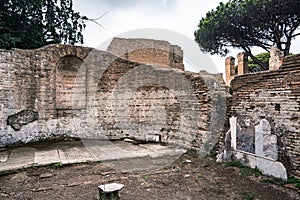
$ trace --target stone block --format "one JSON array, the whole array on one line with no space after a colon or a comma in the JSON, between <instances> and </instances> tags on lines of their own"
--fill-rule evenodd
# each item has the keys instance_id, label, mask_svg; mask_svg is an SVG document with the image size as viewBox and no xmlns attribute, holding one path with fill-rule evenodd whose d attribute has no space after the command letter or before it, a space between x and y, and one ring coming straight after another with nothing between
<instances>
[{"instance_id":1,"label":"stone block","mask_svg":"<svg viewBox=\"0 0 300 200\"><path fill-rule=\"evenodd\" d=\"M271 176L285 180L287 180L287 174L286 170L284 166L281 162L274 161L274 160L263 157L248 153L244 152L236 152L235 151L234 156L236 160L241 162L247 166L252 168L256 168L257 167L263 174Z\"/></svg>"}]
</instances>

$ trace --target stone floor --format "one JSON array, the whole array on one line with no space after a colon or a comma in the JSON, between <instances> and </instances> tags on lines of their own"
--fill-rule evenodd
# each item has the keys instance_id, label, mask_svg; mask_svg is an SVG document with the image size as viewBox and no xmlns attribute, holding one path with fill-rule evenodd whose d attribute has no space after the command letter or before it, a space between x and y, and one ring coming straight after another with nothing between
<instances>
[{"instance_id":1,"label":"stone floor","mask_svg":"<svg viewBox=\"0 0 300 200\"><path fill-rule=\"evenodd\" d=\"M122 141L96 140L82 140L80 141L65 141L33 144L22 147L18 147L0 150L0 173L6 173L10 171L36 166L43 166L57 163L62 165L89 162L109 162L116 166L120 166L117 161L120 160L135 158L139 158L142 160L148 160L146 158L161 158L164 163L160 163L160 165L167 164L174 160L186 151L185 149L157 144L152 143L140 144L133 144L129 142Z\"/></svg>"}]
</instances>

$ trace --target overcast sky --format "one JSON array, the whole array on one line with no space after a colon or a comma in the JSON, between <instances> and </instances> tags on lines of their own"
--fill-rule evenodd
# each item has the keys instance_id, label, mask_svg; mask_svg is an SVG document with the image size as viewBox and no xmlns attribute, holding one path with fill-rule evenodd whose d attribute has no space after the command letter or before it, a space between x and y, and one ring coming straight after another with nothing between
<instances>
[{"instance_id":1,"label":"overcast sky","mask_svg":"<svg viewBox=\"0 0 300 200\"><path fill-rule=\"evenodd\" d=\"M96 18L105 13L105 12L109 12L98 21L105 29L101 28L92 22L88 22L86 30L84 32L85 41L84 45L97 48L106 41L115 36L123 36L127 37L126 33L131 32L137 29L151 28L160 29L166 29L181 34L190 39L192 43L194 39L194 32L197 28L200 19L209 11L215 8L221 1L226 2L229 0L83 0L74 0L74 8L82 14L90 18ZM220 56L212 56L208 54L205 54L205 59L202 54L201 60L193 60L194 64L198 66L188 70L197 71L204 69L213 73L219 72L224 73L224 68L225 58ZM238 50L234 50L228 55L235 56L238 52ZM172 45L177 41L171 40ZM183 49L186 51L189 46L187 46ZM189 48L191 49L195 48L196 43L194 43L195 46ZM193 50L194 54L199 54L194 50ZM166 39L164 36L160 39ZM159 33L158 37L163 34ZM142 33L140 37L144 37ZM206 60L210 58L210 62ZM208 70L210 69L217 69L215 70Z\"/></svg>"}]
</instances>

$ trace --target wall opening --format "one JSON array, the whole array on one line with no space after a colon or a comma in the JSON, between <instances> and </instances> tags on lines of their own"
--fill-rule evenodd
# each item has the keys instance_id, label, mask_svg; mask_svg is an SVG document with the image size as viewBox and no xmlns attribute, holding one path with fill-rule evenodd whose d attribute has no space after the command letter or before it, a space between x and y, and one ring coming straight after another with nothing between
<instances>
[{"instance_id":1,"label":"wall opening","mask_svg":"<svg viewBox=\"0 0 300 200\"><path fill-rule=\"evenodd\" d=\"M69 55L62 58L59 62L57 66L56 73L56 110L63 110L82 109L86 107L87 98L86 93L87 95L87 77L86 68L82 65L83 61L79 58L75 56Z\"/></svg>"},{"instance_id":2,"label":"wall opening","mask_svg":"<svg viewBox=\"0 0 300 200\"><path fill-rule=\"evenodd\" d=\"M280 111L281 106L279 105L281 104L275 104L275 111Z\"/></svg>"}]
</instances>

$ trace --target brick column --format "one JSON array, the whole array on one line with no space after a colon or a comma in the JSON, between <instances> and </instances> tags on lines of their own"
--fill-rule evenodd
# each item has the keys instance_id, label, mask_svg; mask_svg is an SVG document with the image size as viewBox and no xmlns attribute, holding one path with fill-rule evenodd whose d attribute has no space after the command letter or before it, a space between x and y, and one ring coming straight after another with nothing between
<instances>
[{"instance_id":1,"label":"brick column","mask_svg":"<svg viewBox=\"0 0 300 200\"><path fill-rule=\"evenodd\" d=\"M284 57L284 53L275 47L273 47L275 46L271 47L270 52L269 66L269 70L274 70L279 69L279 68L282 64L283 59Z\"/></svg>"},{"instance_id":2,"label":"brick column","mask_svg":"<svg viewBox=\"0 0 300 200\"><path fill-rule=\"evenodd\" d=\"M232 79L234 78L235 74L235 58L233 57L227 57L225 60L225 65L226 81L226 86L229 86Z\"/></svg>"},{"instance_id":3,"label":"brick column","mask_svg":"<svg viewBox=\"0 0 300 200\"><path fill-rule=\"evenodd\" d=\"M237 55L238 63L238 75L248 74L246 73L248 73L248 57L243 51L242 53L238 53Z\"/></svg>"}]
</instances>

